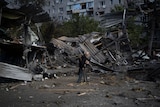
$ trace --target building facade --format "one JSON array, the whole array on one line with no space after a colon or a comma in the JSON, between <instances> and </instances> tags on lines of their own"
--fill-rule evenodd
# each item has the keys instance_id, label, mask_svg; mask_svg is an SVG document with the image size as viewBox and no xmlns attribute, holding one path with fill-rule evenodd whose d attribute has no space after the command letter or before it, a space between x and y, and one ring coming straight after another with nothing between
<instances>
[{"instance_id":1,"label":"building facade","mask_svg":"<svg viewBox=\"0 0 160 107\"><path fill-rule=\"evenodd\" d=\"M126 1L137 3L143 2L148 0L45 0L45 4L43 5L43 9L47 12L48 12L51 18L54 19L61 21L65 21L70 19L73 16L71 15L76 13L80 15L86 15L95 19L96 20L100 20L100 16L107 13L110 13L112 8L114 8L115 5L125 5ZM13 8L18 8L20 6L19 1L20 0L6 0L4 1L8 1L9 4L8 7ZM31 4L33 3L31 2L30 2ZM149 0L152 1L154 0Z\"/></svg>"},{"instance_id":2,"label":"building facade","mask_svg":"<svg viewBox=\"0 0 160 107\"><path fill-rule=\"evenodd\" d=\"M116 5L124 5L124 0L48 0L45 6L44 5L44 10L48 12L53 20L54 19L61 21L64 21L69 20L72 16L72 14L78 13L76 14L88 16L94 18L95 20L99 20L101 15L108 13L110 13L112 8Z\"/></svg>"}]
</instances>

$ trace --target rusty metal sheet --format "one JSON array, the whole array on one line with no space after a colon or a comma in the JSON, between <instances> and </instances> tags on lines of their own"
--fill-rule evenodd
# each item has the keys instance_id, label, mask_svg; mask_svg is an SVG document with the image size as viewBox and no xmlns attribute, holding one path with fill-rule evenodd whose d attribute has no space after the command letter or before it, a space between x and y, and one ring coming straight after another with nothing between
<instances>
[{"instance_id":1,"label":"rusty metal sheet","mask_svg":"<svg viewBox=\"0 0 160 107\"><path fill-rule=\"evenodd\" d=\"M0 63L0 77L2 77L14 79L28 81L32 81L32 75L33 74L29 73L28 69L23 68L18 66L13 65L1 62Z\"/></svg>"}]
</instances>

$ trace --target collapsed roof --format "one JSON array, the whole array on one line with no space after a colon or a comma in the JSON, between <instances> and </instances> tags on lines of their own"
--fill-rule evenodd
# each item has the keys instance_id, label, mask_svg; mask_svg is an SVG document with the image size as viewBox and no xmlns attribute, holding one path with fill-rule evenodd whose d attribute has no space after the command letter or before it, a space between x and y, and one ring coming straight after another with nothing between
<instances>
[{"instance_id":1,"label":"collapsed roof","mask_svg":"<svg viewBox=\"0 0 160 107\"><path fill-rule=\"evenodd\" d=\"M3 0L1 2L0 0L0 5L2 12L1 26L4 27L8 28L9 27L20 25L26 21L26 20L31 22L33 23L37 23L44 22L52 20L51 19L48 14L48 13L43 10L40 6L32 4L24 5L17 9L18 8L13 9L15 8L12 9L8 7L7 6L8 3Z\"/></svg>"}]
</instances>

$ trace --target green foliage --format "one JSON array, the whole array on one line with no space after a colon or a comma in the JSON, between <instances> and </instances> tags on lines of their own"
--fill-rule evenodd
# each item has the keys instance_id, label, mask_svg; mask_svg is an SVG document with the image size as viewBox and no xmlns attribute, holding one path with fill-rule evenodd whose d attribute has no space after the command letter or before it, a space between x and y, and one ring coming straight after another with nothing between
<instances>
[{"instance_id":1,"label":"green foliage","mask_svg":"<svg viewBox=\"0 0 160 107\"><path fill-rule=\"evenodd\" d=\"M63 22L63 24L61 24L55 21L53 22L47 22L42 24L41 29L42 34L45 41L45 42L49 42L53 37L55 38L63 36L73 37L77 37L76 36L85 34L90 33L94 31L97 32L101 32L102 30L102 29L98 27L98 25L99 23L93 19L90 18L86 16L80 16L76 14L77 15L73 15L73 18L70 20L66 22Z\"/></svg>"},{"instance_id":2,"label":"green foliage","mask_svg":"<svg viewBox=\"0 0 160 107\"><path fill-rule=\"evenodd\" d=\"M94 31L99 31L102 29L98 27L98 25L99 23L93 19L92 19L87 16L79 16L78 14L74 14L72 18L72 19L67 22L64 22L63 24L63 28L62 26L63 30L63 35L68 36L76 36L84 34L90 33Z\"/></svg>"},{"instance_id":3,"label":"green foliage","mask_svg":"<svg viewBox=\"0 0 160 107\"><path fill-rule=\"evenodd\" d=\"M134 23L134 17L133 17L129 19L128 22L127 26L129 39L131 40L131 45L134 47L136 47L144 44L144 41L141 37L143 29L144 28L140 25Z\"/></svg>"},{"instance_id":4,"label":"green foliage","mask_svg":"<svg viewBox=\"0 0 160 107\"><path fill-rule=\"evenodd\" d=\"M56 22L46 22L42 24L41 28L41 32L43 37L45 41L46 42L50 42L50 40L54 37L55 38L61 36L63 33L62 25Z\"/></svg>"},{"instance_id":5,"label":"green foliage","mask_svg":"<svg viewBox=\"0 0 160 107\"><path fill-rule=\"evenodd\" d=\"M49 22L45 22L47 23L43 23L40 30L41 30L42 35L45 42L49 42L51 40L53 31L54 29L53 23Z\"/></svg>"},{"instance_id":6,"label":"green foliage","mask_svg":"<svg viewBox=\"0 0 160 107\"><path fill-rule=\"evenodd\" d=\"M19 36L23 35L22 29L18 29L20 28L16 26L12 28L8 28L6 32L8 36L10 36L12 38L19 38Z\"/></svg>"},{"instance_id":7,"label":"green foliage","mask_svg":"<svg viewBox=\"0 0 160 107\"><path fill-rule=\"evenodd\" d=\"M124 7L120 5L115 5L114 8L111 9L111 12L122 12L124 9Z\"/></svg>"},{"instance_id":8,"label":"green foliage","mask_svg":"<svg viewBox=\"0 0 160 107\"><path fill-rule=\"evenodd\" d=\"M128 19L127 22L128 35L131 42L132 47L137 47L141 45L144 45L146 42L148 38L146 37L144 38L140 37L142 36L143 26L139 24L135 24L135 17L132 17ZM111 12L122 12L124 9L124 7L120 5L115 5L114 8L111 9ZM134 7L134 3L132 1L130 5L129 3L130 9L132 7L133 8Z\"/></svg>"}]
</instances>

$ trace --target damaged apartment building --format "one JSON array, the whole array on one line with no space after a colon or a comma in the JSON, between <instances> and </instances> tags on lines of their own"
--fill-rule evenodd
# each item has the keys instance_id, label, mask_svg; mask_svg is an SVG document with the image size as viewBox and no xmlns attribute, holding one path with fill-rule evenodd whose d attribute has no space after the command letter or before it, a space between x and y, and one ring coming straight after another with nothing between
<instances>
[{"instance_id":1,"label":"damaged apartment building","mask_svg":"<svg viewBox=\"0 0 160 107\"><path fill-rule=\"evenodd\" d=\"M44 7L44 10L47 11L52 18L60 21L64 21L68 20L73 16L71 15L77 13L75 14L90 16L88 17L94 18L94 19L99 21L100 20L100 16L106 14L106 13L110 13L112 8L116 5L124 5L124 0L48 0L48 1Z\"/></svg>"}]
</instances>

